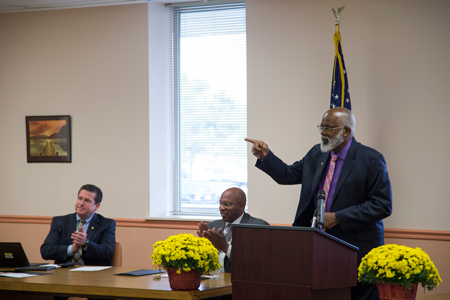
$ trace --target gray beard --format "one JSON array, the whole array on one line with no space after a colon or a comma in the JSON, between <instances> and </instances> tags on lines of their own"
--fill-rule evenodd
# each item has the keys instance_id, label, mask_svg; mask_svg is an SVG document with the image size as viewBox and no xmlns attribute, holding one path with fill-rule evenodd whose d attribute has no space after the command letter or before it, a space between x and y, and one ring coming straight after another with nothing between
<instances>
[{"instance_id":1,"label":"gray beard","mask_svg":"<svg viewBox=\"0 0 450 300\"><path fill-rule=\"evenodd\" d=\"M320 148L322 153L328 152L334 149L338 146L344 142L343 133L343 131L339 131L341 132L333 138L323 137L321 137L321 141ZM328 144L325 145L322 139L324 138L328 140Z\"/></svg>"}]
</instances>

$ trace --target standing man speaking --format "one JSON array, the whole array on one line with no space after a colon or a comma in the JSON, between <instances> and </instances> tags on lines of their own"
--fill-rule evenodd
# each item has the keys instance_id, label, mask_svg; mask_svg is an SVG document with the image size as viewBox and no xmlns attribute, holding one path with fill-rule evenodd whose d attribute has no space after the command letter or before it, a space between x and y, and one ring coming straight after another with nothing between
<instances>
[{"instance_id":1,"label":"standing man speaking","mask_svg":"<svg viewBox=\"0 0 450 300\"><path fill-rule=\"evenodd\" d=\"M271 152L267 144L261 141L252 139L245 140L253 144L252 151L253 155L257 157L256 167L268 174L279 184L302 184L300 199L294 221L293 226L301 226L310 227L313 214L317 204L317 195L320 190L324 190L326 196L323 228L330 234L349 243L359 247L357 265L371 249L384 244L384 228L382 219L388 217L392 211L392 191L384 157L378 151L358 143L353 136L355 131L355 117L348 109L339 107L328 110L323 116L322 121L318 128L321 135L321 143L316 145L300 160L289 166ZM357 286L352 288L352 300L378 300L377 286L358 282Z\"/></svg>"}]
</instances>

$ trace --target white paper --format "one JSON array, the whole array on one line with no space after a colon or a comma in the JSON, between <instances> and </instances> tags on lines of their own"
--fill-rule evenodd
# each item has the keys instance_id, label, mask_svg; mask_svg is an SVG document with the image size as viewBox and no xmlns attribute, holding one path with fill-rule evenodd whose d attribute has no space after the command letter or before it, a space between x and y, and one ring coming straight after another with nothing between
<instances>
[{"instance_id":1,"label":"white paper","mask_svg":"<svg viewBox=\"0 0 450 300\"><path fill-rule=\"evenodd\" d=\"M0 273L0 276L16 278L22 278L29 277L38 276L38 275L23 273Z\"/></svg>"},{"instance_id":2,"label":"white paper","mask_svg":"<svg viewBox=\"0 0 450 300\"><path fill-rule=\"evenodd\" d=\"M98 271L106 269L111 268L111 266L102 267L98 266L85 266L87 267L82 267L74 269L69 270L72 271Z\"/></svg>"}]
</instances>

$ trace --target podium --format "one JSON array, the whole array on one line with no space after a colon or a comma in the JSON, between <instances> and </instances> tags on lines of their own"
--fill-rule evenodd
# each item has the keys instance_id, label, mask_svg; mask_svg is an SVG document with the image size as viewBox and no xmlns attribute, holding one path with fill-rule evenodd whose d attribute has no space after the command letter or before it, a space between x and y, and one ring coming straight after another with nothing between
<instances>
[{"instance_id":1,"label":"podium","mask_svg":"<svg viewBox=\"0 0 450 300\"><path fill-rule=\"evenodd\" d=\"M232 267L231 279L232 283L232 300L273 299L288 300L292 299L329 300L351 300L351 287L357 285L357 254L358 248L315 228L241 224L233 224Z\"/></svg>"}]
</instances>

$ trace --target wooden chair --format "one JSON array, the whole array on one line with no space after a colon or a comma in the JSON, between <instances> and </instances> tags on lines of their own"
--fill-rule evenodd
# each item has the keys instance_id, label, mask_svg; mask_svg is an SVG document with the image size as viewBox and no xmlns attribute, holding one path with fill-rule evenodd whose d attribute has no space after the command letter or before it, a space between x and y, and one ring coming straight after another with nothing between
<instances>
[{"instance_id":1,"label":"wooden chair","mask_svg":"<svg viewBox=\"0 0 450 300\"><path fill-rule=\"evenodd\" d=\"M111 262L110 261L111 266L116 266L121 267L122 265L122 247L120 243L116 242L115 243L115 248Z\"/></svg>"},{"instance_id":2,"label":"wooden chair","mask_svg":"<svg viewBox=\"0 0 450 300\"><path fill-rule=\"evenodd\" d=\"M116 242L115 243L115 248L111 262L110 261L111 266L122 266L122 247L120 243ZM88 298L72 297L71 297L67 300L88 300Z\"/></svg>"}]
</instances>

